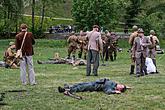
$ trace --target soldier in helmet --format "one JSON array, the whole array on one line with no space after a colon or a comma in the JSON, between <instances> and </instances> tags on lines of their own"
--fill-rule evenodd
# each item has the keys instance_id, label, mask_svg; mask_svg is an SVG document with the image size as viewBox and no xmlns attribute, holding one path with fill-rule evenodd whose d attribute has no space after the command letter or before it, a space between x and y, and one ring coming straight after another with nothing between
<instances>
[{"instance_id":1,"label":"soldier in helmet","mask_svg":"<svg viewBox=\"0 0 165 110\"><path fill-rule=\"evenodd\" d=\"M109 45L110 44L108 48L109 55L111 60L112 61L116 60L117 55L117 51L118 39L115 33L113 32L112 31L109 39L110 41ZM114 55L113 56L113 54L114 54Z\"/></svg>"},{"instance_id":2,"label":"soldier in helmet","mask_svg":"<svg viewBox=\"0 0 165 110\"><path fill-rule=\"evenodd\" d=\"M135 62L135 60L132 56L133 52L132 54L132 48L134 41L135 37L139 36L138 35L137 30L138 32L138 28L135 24L132 28L133 32L131 34L129 38L129 43L131 47L131 62L130 75L133 74L134 74Z\"/></svg>"},{"instance_id":3,"label":"soldier in helmet","mask_svg":"<svg viewBox=\"0 0 165 110\"><path fill-rule=\"evenodd\" d=\"M78 57L81 58L82 57L82 53L84 53L84 58L86 61L87 47L87 39L84 32L82 31L80 31L80 36L78 37L79 49Z\"/></svg>"},{"instance_id":4,"label":"soldier in helmet","mask_svg":"<svg viewBox=\"0 0 165 110\"><path fill-rule=\"evenodd\" d=\"M148 50L148 46L152 45L151 44L149 37L145 37L144 34L144 32L142 28L139 28L138 31L138 35L139 36L135 37L132 49L132 58L135 59L136 67L136 76L138 77L142 76L147 75L147 67L145 66L145 62L147 55Z\"/></svg>"},{"instance_id":5,"label":"soldier in helmet","mask_svg":"<svg viewBox=\"0 0 165 110\"><path fill-rule=\"evenodd\" d=\"M78 41L78 39L74 32L73 31L67 40L68 44L69 42L68 53L68 58L69 60L70 56L72 52L72 56L75 60L75 54L78 47L77 43Z\"/></svg>"},{"instance_id":6,"label":"soldier in helmet","mask_svg":"<svg viewBox=\"0 0 165 110\"><path fill-rule=\"evenodd\" d=\"M7 68L11 66L11 68L18 68L19 65L19 60L16 60L14 61L16 55L16 47L15 47L15 43L14 42L11 42L9 43L9 46L5 52L4 54L4 62L5 62L5 66ZM14 62L13 62L14 61Z\"/></svg>"},{"instance_id":7,"label":"soldier in helmet","mask_svg":"<svg viewBox=\"0 0 165 110\"><path fill-rule=\"evenodd\" d=\"M150 35L149 36L151 43L151 45L149 47L149 53L148 54L150 55L148 55L152 60L155 66L157 68L156 65L156 45L160 44L159 43L159 41L156 35L154 34L156 34L154 30L150 30ZM156 68L156 74L157 73L159 73L157 70Z\"/></svg>"}]
</instances>

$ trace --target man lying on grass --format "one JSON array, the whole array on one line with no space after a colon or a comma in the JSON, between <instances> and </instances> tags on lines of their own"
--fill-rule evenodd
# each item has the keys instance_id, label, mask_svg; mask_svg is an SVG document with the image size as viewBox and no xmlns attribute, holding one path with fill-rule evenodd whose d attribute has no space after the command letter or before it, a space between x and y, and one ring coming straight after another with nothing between
<instances>
[{"instance_id":1,"label":"man lying on grass","mask_svg":"<svg viewBox=\"0 0 165 110\"><path fill-rule=\"evenodd\" d=\"M66 95L71 94L69 93L80 92L91 91L89 92L96 91L102 91L107 94L119 94L126 91L126 89L131 88L122 84L119 84L108 79L104 78L104 79L97 80L92 82L86 82L75 84L71 86L67 85L64 85L64 88L60 87L59 85L58 90L60 93L64 93Z\"/></svg>"}]
</instances>

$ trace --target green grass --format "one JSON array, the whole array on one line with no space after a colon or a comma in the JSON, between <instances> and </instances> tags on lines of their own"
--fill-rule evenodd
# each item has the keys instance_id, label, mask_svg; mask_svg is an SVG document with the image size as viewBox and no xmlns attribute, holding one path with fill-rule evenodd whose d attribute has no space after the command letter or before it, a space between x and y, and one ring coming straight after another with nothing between
<instances>
[{"instance_id":1,"label":"green grass","mask_svg":"<svg viewBox=\"0 0 165 110\"><path fill-rule=\"evenodd\" d=\"M20 82L20 74L19 69L10 69L0 68L0 92L6 91L8 90L25 89L28 91L24 93L6 93L5 97L4 102L9 104L6 106L0 106L0 110L62 110L165 110L165 75L164 70L165 72L165 55L158 55L157 58L158 69L160 72L160 74L154 75L150 75L138 78L129 75L129 68L130 64L129 53L127 53L127 48L124 48L124 52L118 53L117 61L113 62L105 62L108 66L100 66L99 71L99 76L97 77L92 76L88 77L85 76L85 66L78 67L78 69L73 69L72 65L41 65L37 64L36 60L46 60L54 55L54 52L59 52L62 57L66 56L67 49L65 45L66 41L42 40L36 40L36 44L34 48L35 52L34 59L34 65L36 74L37 84L36 86L32 86L28 85L23 87ZM66 83L72 84L80 82L93 81L100 78L104 78L105 77L110 78L110 79L130 86L134 88L129 90L122 94L118 95L107 95L102 92L92 92L76 93L79 95L83 96L84 100L79 100L73 99L57 92L57 86L62 86ZM7 45L11 40L0 40L0 54L2 55L4 50ZM2 56L0 59L2 60Z\"/></svg>"}]
</instances>

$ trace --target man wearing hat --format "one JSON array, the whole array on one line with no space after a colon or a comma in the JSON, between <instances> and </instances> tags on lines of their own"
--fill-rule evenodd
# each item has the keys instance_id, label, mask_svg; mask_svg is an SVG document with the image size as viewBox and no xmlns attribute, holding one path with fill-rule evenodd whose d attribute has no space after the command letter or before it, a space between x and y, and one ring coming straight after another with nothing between
<instances>
[{"instance_id":1,"label":"man wearing hat","mask_svg":"<svg viewBox=\"0 0 165 110\"><path fill-rule=\"evenodd\" d=\"M69 42L68 53L68 59L70 59L70 58L71 53L74 60L75 58L75 54L78 47L77 43L78 41L78 39L74 32L73 31L67 40L68 44Z\"/></svg>"},{"instance_id":2,"label":"man wearing hat","mask_svg":"<svg viewBox=\"0 0 165 110\"><path fill-rule=\"evenodd\" d=\"M132 56L135 60L136 68L136 76L138 77L142 76L147 75L147 67L145 65L145 60L147 56L148 50L148 46L152 45L151 44L149 37L145 37L144 34L144 32L142 28L139 28L138 31L138 35L135 39L133 44L132 51L133 52Z\"/></svg>"},{"instance_id":3,"label":"man wearing hat","mask_svg":"<svg viewBox=\"0 0 165 110\"><path fill-rule=\"evenodd\" d=\"M19 60L16 60L16 61L13 60L15 59L15 56L16 56L16 47L15 47L15 43L14 42L11 42L9 43L9 46L5 52L4 54L4 62L5 62L5 67L8 68L9 66L10 68L18 68L19 65ZM13 61L14 61L14 62ZM12 64L12 65L11 65ZM10 67L11 66L11 67Z\"/></svg>"},{"instance_id":4,"label":"man wearing hat","mask_svg":"<svg viewBox=\"0 0 165 110\"><path fill-rule=\"evenodd\" d=\"M156 35L155 37L155 33L156 34L154 30L150 30L150 34L149 37L152 44L149 46L149 55L148 55L152 60L156 68L156 73L160 73L157 71L156 62L156 45L160 44L159 43L159 41Z\"/></svg>"},{"instance_id":5,"label":"man wearing hat","mask_svg":"<svg viewBox=\"0 0 165 110\"><path fill-rule=\"evenodd\" d=\"M99 27L98 25L94 25L93 28L94 29L87 34L88 44L88 52L87 61L86 76L90 76L91 70L91 63L93 63L93 74L96 76L98 76L99 58L99 52L102 52L103 48L103 45L100 32L97 31L99 31Z\"/></svg>"},{"instance_id":6,"label":"man wearing hat","mask_svg":"<svg viewBox=\"0 0 165 110\"><path fill-rule=\"evenodd\" d=\"M130 75L133 74L134 74L135 62L135 60L132 56L133 52L132 54L132 48L134 41L135 37L139 36L138 35L138 31L137 33L138 29L138 28L135 24L132 28L133 32L131 34L129 38L129 43L131 47L131 62Z\"/></svg>"},{"instance_id":7,"label":"man wearing hat","mask_svg":"<svg viewBox=\"0 0 165 110\"><path fill-rule=\"evenodd\" d=\"M111 32L110 39L109 37L110 43L108 49L109 54L108 54L110 57L111 62L112 61L116 60L117 54L117 47L118 43L117 45L118 41L117 42L118 39L115 33L116 32ZM114 54L114 55L113 56L113 54Z\"/></svg>"},{"instance_id":8,"label":"man wearing hat","mask_svg":"<svg viewBox=\"0 0 165 110\"><path fill-rule=\"evenodd\" d=\"M31 46L35 44L35 41L32 33L31 32L27 32L28 27L27 26L26 24L21 24L20 28L21 32L16 35L16 41L15 39L16 48L17 52L20 48L21 50L22 52L22 59L20 61L20 69L21 77L21 81L23 85L26 85L27 83L26 77L27 69L26 69L28 65L28 73L29 71L28 77L30 85L34 85L36 84L35 75L33 64L33 60L32 55L34 55L33 46ZM22 45L22 49L21 49L21 45ZM23 41L24 38L24 43Z\"/></svg>"}]
</instances>

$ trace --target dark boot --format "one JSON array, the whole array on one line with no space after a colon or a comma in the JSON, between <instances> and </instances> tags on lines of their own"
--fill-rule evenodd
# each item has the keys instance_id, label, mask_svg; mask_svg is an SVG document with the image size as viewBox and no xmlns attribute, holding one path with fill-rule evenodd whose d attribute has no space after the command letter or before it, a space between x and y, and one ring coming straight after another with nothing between
<instances>
[{"instance_id":1,"label":"dark boot","mask_svg":"<svg viewBox=\"0 0 165 110\"><path fill-rule=\"evenodd\" d=\"M75 60L76 59L74 54L73 56L73 60Z\"/></svg>"},{"instance_id":2,"label":"dark boot","mask_svg":"<svg viewBox=\"0 0 165 110\"><path fill-rule=\"evenodd\" d=\"M84 55L84 60L86 60L86 55Z\"/></svg>"},{"instance_id":3,"label":"dark boot","mask_svg":"<svg viewBox=\"0 0 165 110\"><path fill-rule=\"evenodd\" d=\"M82 53L80 52L78 55L79 59L80 58L82 57Z\"/></svg>"},{"instance_id":4,"label":"dark boot","mask_svg":"<svg viewBox=\"0 0 165 110\"><path fill-rule=\"evenodd\" d=\"M131 65L130 71L130 75L134 74L134 71L135 65Z\"/></svg>"},{"instance_id":5,"label":"dark boot","mask_svg":"<svg viewBox=\"0 0 165 110\"><path fill-rule=\"evenodd\" d=\"M111 54L110 58L112 62L113 60L113 56Z\"/></svg>"}]
</instances>

